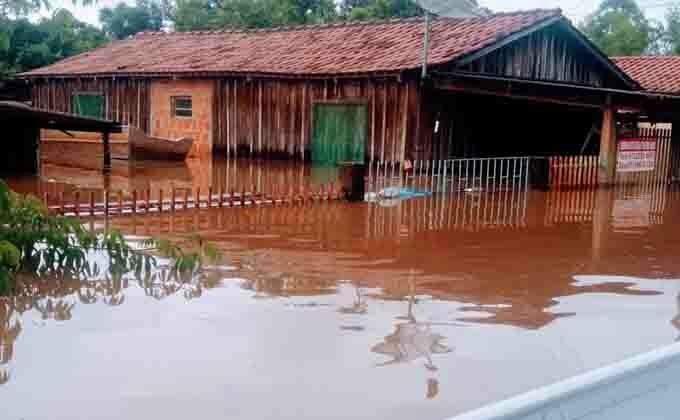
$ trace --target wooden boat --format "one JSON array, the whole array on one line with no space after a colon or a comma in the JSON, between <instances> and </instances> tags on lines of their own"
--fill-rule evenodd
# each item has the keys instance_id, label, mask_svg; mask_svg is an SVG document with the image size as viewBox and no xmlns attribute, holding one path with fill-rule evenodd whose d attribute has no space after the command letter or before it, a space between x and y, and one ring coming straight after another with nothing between
<instances>
[{"instance_id":1,"label":"wooden boat","mask_svg":"<svg viewBox=\"0 0 680 420\"><path fill-rule=\"evenodd\" d=\"M149 136L139 129L131 126L128 128L129 140L129 158L141 160L185 160L193 144L193 138L182 137L177 139L169 139Z\"/></svg>"},{"instance_id":2,"label":"wooden boat","mask_svg":"<svg viewBox=\"0 0 680 420\"><path fill-rule=\"evenodd\" d=\"M171 139L149 136L136 127L129 126L120 133L111 134L110 139L112 158L120 160L150 160L173 161L184 161L193 145L193 139L184 137L176 139ZM100 158L103 152L102 147L103 142L101 133L92 133L76 131L65 131L42 129L41 134L41 147L58 159L52 163L63 164L69 164L73 161L77 163L90 158L96 163L96 167L100 166Z\"/></svg>"}]
</instances>

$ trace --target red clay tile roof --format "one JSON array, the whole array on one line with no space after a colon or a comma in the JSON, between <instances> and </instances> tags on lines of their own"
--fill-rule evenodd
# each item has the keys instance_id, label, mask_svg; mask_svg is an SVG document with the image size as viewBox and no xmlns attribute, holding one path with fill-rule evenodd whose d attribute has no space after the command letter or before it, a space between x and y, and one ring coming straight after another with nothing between
<instances>
[{"instance_id":1,"label":"red clay tile roof","mask_svg":"<svg viewBox=\"0 0 680 420\"><path fill-rule=\"evenodd\" d=\"M666 56L646 56L644 57L616 57L612 59L626 74L640 84L644 90L660 93L673 93L680 94L680 57Z\"/></svg>"},{"instance_id":2,"label":"red clay tile roof","mask_svg":"<svg viewBox=\"0 0 680 420\"><path fill-rule=\"evenodd\" d=\"M423 39L423 22L420 18L378 22L336 24L247 31L212 31L177 33L142 33L132 38L115 42L100 48L21 75L26 77L43 76L216 73L248 73L294 75L334 75L399 71L418 68L421 64L421 54ZM491 45L511 35L528 29L545 21L562 18L561 10L535 10L492 15L487 17L458 19L438 18L432 21L430 65L443 64Z\"/></svg>"}]
</instances>

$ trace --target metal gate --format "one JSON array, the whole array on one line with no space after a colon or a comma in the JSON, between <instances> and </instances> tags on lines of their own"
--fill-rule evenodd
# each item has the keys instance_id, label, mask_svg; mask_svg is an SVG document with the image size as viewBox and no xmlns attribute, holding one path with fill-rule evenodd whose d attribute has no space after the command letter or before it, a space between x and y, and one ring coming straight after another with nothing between
<instances>
[{"instance_id":1,"label":"metal gate","mask_svg":"<svg viewBox=\"0 0 680 420\"><path fill-rule=\"evenodd\" d=\"M454 159L427 161L414 161L409 168L402 163L394 162L373 162L369 164L366 191L377 193L389 187L398 187L433 193L440 193L464 191L469 192L490 192L506 190L527 189L529 185L529 175L530 157L505 157L501 158L484 158Z\"/></svg>"}]
</instances>

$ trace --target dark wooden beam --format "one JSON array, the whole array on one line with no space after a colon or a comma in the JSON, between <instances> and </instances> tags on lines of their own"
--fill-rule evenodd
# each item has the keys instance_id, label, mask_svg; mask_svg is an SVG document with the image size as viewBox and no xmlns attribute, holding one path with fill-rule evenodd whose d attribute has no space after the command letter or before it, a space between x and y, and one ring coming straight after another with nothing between
<instances>
[{"instance_id":1,"label":"dark wooden beam","mask_svg":"<svg viewBox=\"0 0 680 420\"><path fill-rule=\"evenodd\" d=\"M534 94L518 93L513 92L511 83L504 90L498 89L471 86L465 83L457 82L439 81L435 81L434 88L439 90L500 97L546 103L586 108L601 109L604 104L573 99L562 99L556 96L554 97Z\"/></svg>"},{"instance_id":2,"label":"dark wooden beam","mask_svg":"<svg viewBox=\"0 0 680 420\"><path fill-rule=\"evenodd\" d=\"M111 169L111 153L110 138L110 134L107 130L102 133L103 145L103 173L109 173Z\"/></svg>"}]
</instances>

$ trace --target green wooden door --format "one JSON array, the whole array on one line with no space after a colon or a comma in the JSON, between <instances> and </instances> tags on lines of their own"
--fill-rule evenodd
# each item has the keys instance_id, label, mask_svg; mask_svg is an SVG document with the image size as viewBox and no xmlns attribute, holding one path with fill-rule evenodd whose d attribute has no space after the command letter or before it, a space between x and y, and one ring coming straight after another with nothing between
<instances>
[{"instance_id":1,"label":"green wooden door","mask_svg":"<svg viewBox=\"0 0 680 420\"><path fill-rule=\"evenodd\" d=\"M313 121L312 150L312 159L315 163L334 164L345 161L364 161L367 126L367 107L362 104L317 104L314 106Z\"/></svg>"},{"instance_id":2,"label":"green wooden door","mask_svg":"<svg viewBox=\"0 0 680 420\"><path fill-rule=\"evenodd\" d=\"M85 93L87 94L75 94L72 98L72 108L74 114L86 117L99 118L104 118L104 112L105 100L103 95Z\"/></svg>"}]
</instances>

